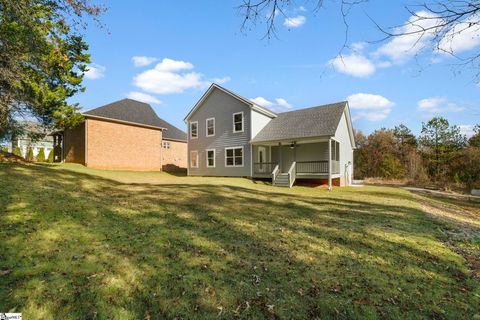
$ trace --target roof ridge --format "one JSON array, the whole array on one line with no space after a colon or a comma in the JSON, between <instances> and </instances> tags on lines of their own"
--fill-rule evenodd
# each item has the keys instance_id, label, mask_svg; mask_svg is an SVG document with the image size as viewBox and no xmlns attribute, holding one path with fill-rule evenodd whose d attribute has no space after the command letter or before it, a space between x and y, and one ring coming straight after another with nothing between
<instances>
[{"instance_id":1,"label":"roof ridge","mask_svg":"<svg viewBox=\"0 0 480 320\"><path fill-rule=\"evenodd\" d=\"M326 108L335 106L341 104L345 104L348 102L345 100L343 101L342 101L320 105L312 107L305 108L288 111L277 113L279 115L283 115L285 114L298 112L302 111L306 111L318 108Z\"/></svg>"}]
</instances>

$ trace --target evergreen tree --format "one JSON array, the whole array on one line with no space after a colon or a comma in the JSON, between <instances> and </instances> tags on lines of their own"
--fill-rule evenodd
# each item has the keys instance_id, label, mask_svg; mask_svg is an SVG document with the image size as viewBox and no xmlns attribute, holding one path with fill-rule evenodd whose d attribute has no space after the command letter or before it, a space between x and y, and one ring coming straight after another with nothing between
<instances>
[{"instance_id":1,"label":"evergreen tree","mask_svg":"<svg viewBox=\"0 0 480 320\"><path fill-rule=\"evenodd\" d=\"M37 162L45 162L45 153L44 148L41 148L38 153L36 159Z\"/></svg>"},{"instance_id":2,"label":"evergreen tree","mask_svg":"<svg viewBox=\"0 0 480 320\"><path fill-rule=\"evenodd\" d=\"M435 117L426 123L422 123L422 129L420 139L419 138L422 153L427 163L429 172L433 176L437 178L445 178L448 173L449 169L448 165L455 157L459 155L458 151L466 146L466 137L460 133L460 128L457 126L450 126L450 125L447 119L440 117Z\"/></svg>"},{"instance_id":3,"label":"evergreen tree","mask_svg":"<svg viewBox=\"0 0 480 320\"><path fill-rule=\"evenodd\" d=\"M28 161L33 161L34 159L33 153L33 149L30 147L28 147L25 159Z\"/></svg>"},{"instance_id":4,"label":"evergreen tree","mask_svg":"<svg viewBox=\"0 0 480 320\"><path fill-rule=\"evenodd\" d=\"M13 153L15 155L21 157L21 151L19 147L17 145L15 148L14 146Z\"/></svg>"},{"instance_id":5,"label":"evergreen tree","mask_svg":"<svg viewBox=\"0 0 480 320\"><path fill-rule=\"evenodd\" d=\"M49 163L53 163L54 161L54 149L52 149L51 151L50 149L50 153L49 151L47 162Z\"/></svg>"},{"instance_id":6,"label":"evergreen tree","mask_svg":"<svg viewBox=\"0 0 480 320\"><path fill-rule=\"evenodd\" d=\"M473 147L477 147L480 148L480 124L477 124L473 129L475 134L469 139L469 145Z\"/></svg>"}]
</instances>

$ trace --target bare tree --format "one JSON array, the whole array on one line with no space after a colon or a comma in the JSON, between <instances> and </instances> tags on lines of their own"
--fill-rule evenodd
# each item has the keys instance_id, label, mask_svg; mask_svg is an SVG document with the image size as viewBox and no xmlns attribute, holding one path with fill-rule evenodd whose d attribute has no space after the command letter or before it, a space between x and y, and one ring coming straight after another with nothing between
<instances>
[{"instance_id":1,"label":"bare tree","mask_svg":"<svg viewBox=\"0 0 480 320\"><path fill-rule=\"evenodd\" d=\"M405 10L411 14L410 19L403 24L392 26L382 26L375 22L375 18L371 18L372 22L377 26L384 36L380 41L384 41L405 37L412 39L412 50L422 46L439 54L446 54L458 58L459 66L469 68L475 72L476 80L480 81L480 48L460 46L459 40L471 40L472 44L480 40L480 0L436 0L428 3L421 3L410 5L405 5ZM286 12L294 6L303 5L313 5L313 10L317 11L322 8L327 1L338 3L333 0L299 0L295 2L291 0L243 0L238 8L243 18L242 31L260 24L266 24L265 38L276 37L276 16L282 16L287 17ZM349 13L354 6L367 2L369 0L339 0L339 7L345 27L345 41L342 49L348 45L348 32L349 28L348 17Z\"/></svg>"}]
</instances>

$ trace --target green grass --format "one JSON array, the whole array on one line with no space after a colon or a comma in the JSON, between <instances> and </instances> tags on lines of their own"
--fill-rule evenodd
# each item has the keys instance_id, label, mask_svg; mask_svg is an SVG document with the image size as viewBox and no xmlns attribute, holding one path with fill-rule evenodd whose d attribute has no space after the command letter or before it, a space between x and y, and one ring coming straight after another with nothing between
<instances>
[{"instance_id":1,"label":"green grass","mask_svg":"<svg viewBox=\"0 0 480 320\"><path fill-rule=\"evenodd\" d=\"M479 273L470 257L464 256L462 248L467 246L474 257L480 250L480 232L475 225L458 224L423 213L420 202L433 200L417 197L404 190L385 187L337 188L330 192L320 188L298 187L283 189L246 179L181 177L157 172L126 172L93 170L74 165L34 165L0 164L0 311L22 312L25 319L130 319L197 318L201 319L260 318L340 318L418 319L423 318L468 319L480 316L480 298ZM460 236L468 228L468 237ZM472 214L480 214L474 207Z\"/></svg>"}]
</instances>

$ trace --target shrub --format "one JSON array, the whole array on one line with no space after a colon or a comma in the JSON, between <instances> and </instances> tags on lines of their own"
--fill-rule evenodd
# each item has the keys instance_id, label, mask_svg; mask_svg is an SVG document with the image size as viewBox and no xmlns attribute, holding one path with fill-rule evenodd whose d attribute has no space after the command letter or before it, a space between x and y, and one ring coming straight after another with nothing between
<instances>
[{"instance_id":1,"label":"shrub","mask_svg":"<svg viewBox=\"0 0 480 320\"><path fill-rule=\"evenodd\" d=\"M53 163L54 161L54 150L52 150L54 149L50 150L50 153L49 151L47 162L49 163Z\"/></svg>"},{"instance_id":2,"label":"shrub","mask_svg":"<svg viewBox=\"0 0 480 320\"><path fill-rule=\"evenodd\" d=\"M33 161L34 159L33 153L33 149L30 147L28 147L25 159L28 161Z\"/></svg>"},{"instance_id":3,"label":"shrub","mask_svg":"<svg viewBox=\"0 0 480 320\"><path fill-rule=\"evenodd\" d=\"M0 149L4 152L7 153L8 151L8 147L6 146L4 146Z\"/></svg>"},{"instance_id":4,"label":"shrub","mask_svg":"<svg viewBox=\"0 0 480 320\"><path fill-rule=\"evenodd\" d=\"M36 159L37 162L45 162L45 153L44 148L41 148L38 153Z\"/></svg>"},{"instance_id":5,"label":"shrub","mask_svg":"<svg viewBox=\"0 0 480 320\"><path fill-rule=\"evenodd\" d=\"M389 178L400 178L404 176L404 171L400 161L390 154L386 154L388 155L385 155L383 160L380 166L380 170L382 177Z\"/></svg>"},{"instance_id":6,"label":"shrub","mask_svg":"<svg viewBox=\"0 0 480 320\"><path fill-rule=\"evenodd\" d=\"M13 154L17 156L21 156L21 152L19 147L17 145L15 148L14 146L13 153Z\"/></svg>"}]
</instances>

